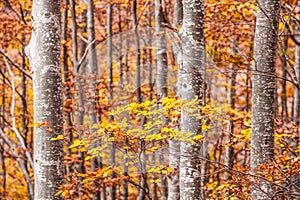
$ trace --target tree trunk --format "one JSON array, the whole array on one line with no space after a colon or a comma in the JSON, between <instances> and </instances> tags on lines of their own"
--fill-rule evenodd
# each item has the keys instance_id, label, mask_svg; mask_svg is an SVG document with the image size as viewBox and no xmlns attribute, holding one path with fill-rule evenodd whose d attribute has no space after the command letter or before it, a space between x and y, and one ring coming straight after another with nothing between
<instances>
[{"instance_id":1,"label":"tree trunk","mask_svg":"<svg viewBox=\"0 0 300 200\"><path fill-rule=\"evenodd\" d=\"M73 69L75 73L76 82L77 96L77 107L76 126L76 130L80 140L83 133L82 127L84 120L85 109L84 106L85 105L83 88L85 84L84 83L85 81L82 76L83 76L86 70L86 62L83 62L80 67L78 71L77 69L78 61L78 47L77 32L76 9L76 4L75 0L70 0L70 5L72 20L72 55ZM85 173L85 167L84 152L79 151L78 154L79 162L77 166L76 167L77 172L81 173ZM83 57L86 46L85 42L81 41L80 52L80 56ZM82 18L81 23L85 23L86 25L87 19L87 12L85 9L81 15ZM81 34L86 32L86 26L82 26L81 30ZM80 180L83 180L83 177L79 177Z\"/></svg>"},{"instance_id":2,"label":"tree trunk","mask_svg":"<svg viewBox=\"0 0 300 200\"><path fill-rule=\"evenodd\" d=\"M140 60L140 41L138 32L137 28L138 24L137 17L137 4L136 0L132 0L132 25L134 36L134 40L136 53L135 57L136 61L136 94L137 102L139 105L142 101L141 87ZM143 200L148 192L147 187L147 179L146 158L146 145L144 139L142 138L140 142L140 155L139 160L141 177L139 193L137 199L139 200ZM143 127L144 121L143 117L142 116L141 124Z\"/></svg>"},{"instance_id":3,"label":"tree trunk","mask_svg":"<svg viewBox=\"0 0 300 200\"><path fill-rule=\"evenodd\" d=\"M60 196L54 196L62 182L64 177L63 148L63 140L51 140L51 139L63 134L63 109L62 86L61 68L60 64L61 44L60 38L61 28L61 16L60 11L61 5L61 1L57 0L50 1L46 0L33 0L32 21L33 27L31 41L25 50L30 60L33 77L34 99L34 123L37 124L34 128L34 162L35 184L35 200L62 199Z\"/></svg>"},{"instance_id":4,"label":"tree trunk","mask_svg":"<svg viewBox=\"0 0 300 200\"><path fill-rule=\"evenodd\" d=\"M108 98L109 106L110 110L112 108L113 98L113 74L112 55L112 49L113 45L112 40L112 4L109 3L107 6L107 32L108 36L107 45L107 55L108 75L108 88L109 94ZM116 158L116 148L114 142L112 141L110 145L110 164L113 168L115 166ZM115 200L116 196L116 188L115 186L111 186L110 188L109 186L109 196L110 200ZM109 120L113 122L114 118L113 115L109 115ZM112 172L111 177L111 179L115 178L116 176L115 172ZM114 139L114 137L113 133L109 136Z\"/></svg>"},{"instance_id":5,"label":"tree trunk","mask_svg":"<svg viewBox=\"0 0 300 200\"><path fill-rule=\"evenodd\" d=\"M281 96L281 108L282 108L281 112L281 116L283 123L287 123L289 118L288 112L287 97L287 92L286 88L287 84L286 85L287 75L287 61L286 57L288 45L288 33L286 30L284 33L284 40L282 46L282 54L281 58L282 64L282 76L281 74L282 79L280 80L282 89Z\"/></svg>"},{"instance_id":6,"label":"tree trunk","mask_svg":"<svg viewBox=\"0 0 300 200\"><path fill-rule=\"evenodd\" d=\"M155 37L156 53L156 94L160 101L163 98L168 96L167 78L168 74L167 48L166 46L165 31L163 23L164 23L164 15L162 5L162 0L155 0L155 31L156 39ZM160 177L161 187L161 192L162 190L161 198L162 200L166 200L168 195L166 176L165 174L161 173L161 179ZM159 154L159 161L160 165L164 165L164 152L163 141L159 141L160 145ZM167 119L163 117L161 120L162 120L162 125L165 126L167 122ZM158 109L162 109L162 105L158 105Z\"/></svg>"},{"instance_id":7,"label":"tree trunk","mask_svg":"<svg viewBox=\"0 0 300 200\"><path fill-rule=\"evenodd\" d=\"M299 120L300 114L300 84L299 86L300 82L300 45L297 44L296 46L295 59L295 75L297 79L298 85L298 87L294 87L294 91L293 96L294 99L293 104L293 119L294 123L298 126L300 125L300 118ZM298 9L300 9L300 0L298 0ZM299 28L297 29L296 30L297 34L300 34L300 32ZM297 36L297 41L300 41L300 36ZM297 144L293 145L296 147L299 145ZM299 14L298 19L300 19L300 15ZM298 140L297 143L299 142Z\"/></svg>"},{"instance_id":8,"label":"tree trunk","mask_svg":"<svg viewBox=\"0 0 300 200\"><path fill-rule=\"evenodd\" d=\"M272 161L274 157L274 120L275 112L274 114L275 90L276 85L275 76L275 65L277 41L278 20L280 5L280 0L258 0L258 10L256 22L256 27L254 45L254 58L255 68L253 74L252 117L251 151L251 160L250 164L251 170L251 174L258 175L257 167L261 164ZM273 186L265 181L259 179L259 184L252 183L251 188L251 199L270 199L274 192ZM256 178L252 178L254 182Z\"/></svg>"},{"instance_id":9,"label":"tree trunk","mask_svg":"<svg viewBox=\"0 0 300 200\"><path fill-rule=\"evenodd\" d=\"M71 89L69 85L70 84L66 84L65 91L65 103L64 107L66 124L66 134L65 132L66 138L66 147L67 145L66 152L68 157L72 157L72 152L70 148L68 147L72 144L73 140L73 123L71 118L72 112L72 103L72 98ZM70 73L68 63L68 48L66 43L64 44L63 45L63 59L64 79L64 83L68 83L71 81L70 78ZM68 10L69 0L64 0L64 7L63 18L62 39L67 42L67 38L68 18ZM66 167L66 173L67 175L73 172L72 165L73 167L72 163L68 163Z\"/></svg>"},{"instance_id":10,"label":"tree trunk","mask_svg":"<svg viewBox=\"0 0 300 200\"><path fill-rule=\"evenodd\" d=\"M228 88L227 97L228 105L229 105L231 109L235 109L235 101L236 93L235 95L236 89L235 90L236 84L236 71L234 68L234 63L231 63L229 69L230 70L228 79ZM233 159L234 150L233 144L230 144L232 145L226 147L224 161L227 168L227 170L225 174L225 180L229 180L233 177L231 177L231 173L230 171L233 167L234 157ZM226 134L228 135L227 139L227 143L230 143L232 138L234 134L234 124L233 120L230 119L227 124L227 132ZM235 49L233 47L232 54L234 55L237 53ZM230 116L228 117L232 118L235 116Z\"/></svg>"},{"instance_id":11,"label":"tree trunk","mask_svg":"<svg viewBox=\"0 0 300 200\"><path fill-rule=\"evenodd\" d=\"M180 159L180 142L175 140L170 139L169 144L169 164L172 169L174 173L173 173L169 176L168 189L168 200L178 200L180 197L179 177ZM177 28L178 27L182 25L183 17L183 9L182 0L175 0L174 5L174 9L173 26ZM181 46L180 41L175 41L172 46L173 52L175 56L178 68L182 67L182 50Z\"/></svg>"},{"instance_id":12,"label":"tree trunk","mask_svg":"<svg viewBox=\"0 0 300 200\"><path fill-rule=\"evenodd\" d=\"M87 27L89 48L89 55L87 67L88 67L89 88L88 99L89 125L90 123L90 133L92 134L96 133L97 129L92 126L98 122L97 118L96 109L96 81L98 70L98 69L95 40L96 39L95 35L94 18L94 4L93 0L87 0ZM98 156L92 159L92 170L94 171L98 168L102 168L102 160L100 156ZM106 199L105 188L100 188L101 192L96 193L93 198L95 200ZM100 140L93 144L92 148L95 148L100 145ZM94 185L97 189L99 186L96 180Z\"/></svg>"},{"instance_id":13,"label":"tree trunk","mask_svg":"<svg viewBox=\"0 0 300 200\"><path fill-rule=\"evenodd\" d=\"M183 25L181 39L182 37L183 66L179 70L178 85L181 98L185 101L190 101L196 98L203 101L204 93L204 82L203 78L205 70L205 56L204 31L204 2L201 0L183 0ZM202 144L196 140L194 144L185 142L181 142L180 151L180 199L185 200L195 200L200 199L201 188L200 190L201 175L200 156ZM183 133L191 132L195 136L201 133L201 123L199 118L194 116L189 115L186 109L182 109L181 114L181 121L180 125Z\"/></svg>"},{"instance_id":14,"label":"tree trunk","mask_svg":"<svg viewBox=\"0 0 300 200\"><path fill-rule=\"evenodd\" d=\"M124 65L125 69L125 74L126 84L129 84L130 75L129 74L129 50L130 42L128 37L126 38L125 49L125 61ZM130 176L129 175L128 173L129 169L129 153L128 148L125 148L124 151L124 161L123 165L124 171L123 175L126 177ZM125 179L123 181L122 187L123 186L122 200L127 200L129 195L128 181L129 180ZM125 22L126 30L129 30L130 23L129 18L130 7L125 7L126 11ZM129 140L127 136L125 136L124 140L124 146L129 146ZM126 113L126 119L129 120L129 113ZM126 91L126 95L128 95L128 91Z\"/></svg>"}]
</instances>

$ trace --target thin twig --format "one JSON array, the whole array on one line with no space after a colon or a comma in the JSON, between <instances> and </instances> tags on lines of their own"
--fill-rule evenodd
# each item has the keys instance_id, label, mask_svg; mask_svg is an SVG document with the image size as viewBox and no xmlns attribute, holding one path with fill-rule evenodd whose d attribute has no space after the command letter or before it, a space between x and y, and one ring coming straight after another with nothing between
<instances>
[{"instance_id":1,"label":"thin twig","mask_svg":"<svg viewBox=\"0 0 300 200\"><path fill-rule=\"evenodd\" d=\"M13 66L17 68L17 69L23 73L28 77L31 79L32 79L32 76L25 70L12 60L2 49L0 49L0 53L7 59L11 62Z\"/></svg>"},{"instance_id":2,"label":"thin twig","mask_svg":"<svg viewBox=\"0 0 300 200\"><path fill-rule=\"evenodd\" d=\"M95 39L90 43L89 43L85 50L85 51L79 62L76 67L77 71L78 72L87 55L89 51L91 46L96 42L96 39Z\"/></svg>"},{"instance_id":3,"label":"thin twig","mask_svg":"<svg viewBox=\"0 0 300 200\"><path fill-rule=\"evenodd\" d=\"M31 155L27 149L25 142L19 131L17 130L16 125L16 120L14 112L15 110L15 95L16 91L14 81L14 75L5 57L4 60L4 61L8 71L11 77L11 83L12 93L11 108L12 126L13 127L11 127L13 131L16 135L20 143L22 148L25 152L25 154L33 170L34 165L33 162Z\"/></svg>"}]
</instances>

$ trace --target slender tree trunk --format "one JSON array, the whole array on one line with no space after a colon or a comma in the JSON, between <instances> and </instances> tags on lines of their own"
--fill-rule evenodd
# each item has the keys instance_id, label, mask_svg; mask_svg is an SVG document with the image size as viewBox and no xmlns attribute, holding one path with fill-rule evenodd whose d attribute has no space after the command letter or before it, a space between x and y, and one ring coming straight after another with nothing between
<instances>
[{"instance_id":1,"label":"slender tree trunk","mask_svg":"<svg viewBox=\"0 0 300 200\"><path fill-rule=\"evenodd\" d=\"M22 109L21 107L22 113L22 118L21 122L22 126L22 136L24 141L24 145L27 150L28 147L27 143L28 135L28 128L27 121L28 123L27 116L28 112L27 111L27 97L26 99L27 93L26 80L26 76L23 72L22 75L21 85L22 89L22 97L21 95L22 103ZM25 43L25 36L22 36L22 62L21 64L23 69L26 71L26 62ZM28 166L28 162L26 156L26 150L23 155L24 160L24 164L27 172L25 173L29 174ZM30 194L30 189L28 186L27 191L28 189L28 194ZM32 157L32 155L30 152L30 156Z\"/></svg>"},{"instance_id":2,"label":"slender tree trunk","mask_svg":"<svg viewBox=\"0 0 300 200\"><path fill-rule=\"evenodd\" d=\"M108 36L107 45L107 55L108 75L108 86L109 95L108 97L110 110L112 108L113 98L113 74L112 55L112 45L113 47L112 38L112 4L109 3L107 6L107 32ZM114 142L111 142L110 147L110 164L113 168L115 166L116 158L116 148ZM111 200L115 200L116 196L116 188L115 186L111 186L110 188L109 186L109 197ZM113 122L114 118L113 115L109 115L109 120ZM116 177L116 174L113 172L111 176L112 179ZM114 139L114 137L113 133L109 136Z\"/></svg>"},{"instance_id":3,"label":"slender tree trunk","mask_svg":"<svg viewBox=\"0 0 300 200\"><path fill-rule=\"evenodd\" d=\"M4 143L1 138L0 143L0 154L1 170L1 190L3 191L0 195L0 199L4 199L5 198L6 184L6 169L4 153Z\"/></svg>"},{"instance_id":4,"label":"slender tree trunk","mask_svg":"<svg viewBox=\"0 0 300 200\"><path fill-rule=\"evenodd\" d=\"M168 200L178 200L180 197L179 177L180 161L180 142L172 139L169 142L169 164L173 171L173 173L169 176L168 191ZM183 17L183 9L182 0L175 0L174 5L174 9L173 26L177 28L178 27L182 25ZM181 46L180 41L175 41L172 46L173 51L175 56L178 67L178 68L182 68L182 50Z\"/></svg>"},{"instance_id":5,"label":"slender tree trunk","mask_svg":"<svg viewBox=\"0 0 300 200\"><path fill-rule=\"evenodd\" d=\"M22 127L22 135L24 139L25 147L27 148L28 129L27 121L28 122L26 115L28 114L27 109L27 103L26 99L27 93L26 80L26 76L23 72L22 74L22 80L21 84L22 90L22 123L21 121ZM22 36L22 70L23 68L26 72L26 61L25 44L25 36ZM23 161L25 162L25 165L27 165L27 161ZM26 155L24 155L24 158L26 158Z\"/></svg>"},{"instance_id":6,"label":"slender tree trunk","mask_svg":"<svg viewBox=\"0 0 300 200\"><path fill-rule=\"evenodd\" d=\"M89 82L88 107L89 117L90 128L90 132L91 134L96 133L97 129L91 127L98 122L97 118L96 109L96 81L98 69L97 60L95 40L96 39L95 35L94 18L94 4L93 0L87 0L87 27L89 48L88 68ZM94 171L98 168L102 168L101 158L98 156L92 159L92 170ZM106 199L105 188L100 188L101 192L96 193L93 198L95 200L102 200ZM100 141L98 141L91 147L94 148L100 145ZM99 187L97 183L95 181L95 188Z\"/></svg>"},{"instance_id":7,"label":"slender tree trunk","mask_svg":"<svg viewBox=\"0 0 300 200\"><path fill-rule=\"evenodd\" d=\"M295 125L299 126L300 124L300 118L299 120L300 114L300 45L296 45L295 60L295 74L297 79L298 85L298 87L294 87L294 91L293 96L294 99L293 104L293 120L295 124ZM300 0L298 0L298 9L300 9ZM299 28L295 30L298 32L296 33L300 34L300 32ZM298 140L294 146L297 147L299 142ZM300 36L297 36L297 41L300 41ZM299 14L298 19L300 19L300 15Z\"/></svg>"},{"instance_id":8,"label":"slender tree trunk","mask_svg":"<svg viewBox=\"0 0 300 200\"><path fill-rule=\"evenodd\" d=\"M156 65L157 70L156 75L156 84L157 90L156 94L157 93L160 99L161 98L167 97L168 93L167 88L168 64L167 60L165 32L163 24L164 23L162 6L161 4L161 0L155 0L155 33L156 37L155 41L156 47L156 53L157 67Z\"/></svg>"},{"instance_id":9,"label":"slender tree trunk","mask_svg":"<svg viewBox=\"0 0 300 200\"><path fill-rule=\"evenodd\" d=\"M125 148L125 156L123 165L124 171L123 175L126 177L123 181L123 185L122 183L123 188L123 192L122 197L123 200L127 200L129 195L128 186L128 181L126 178L130 175L128 174L129 166L129 156L128 149L129 148ZM125 53L124 51L125 56L125 60L124 64L125 70L125 76L126 84L129 84L130 77L129 72L129 51L130 41L128 36L126 39L125 48ZM130 28L130 21L129 16L130 8L129 5L126 9L125 24L127 32ZM125 136L124 143L125 146L128 147L129 145L129 141L128 137ZM126 113L126 119L129 120L129 115L130 114ZM126 95L128 96L128 91L126 91Z\"/></svg>"},{"instance_id":10,"label":"slender tree trunk","mask_svg":"<svg viewBox=\"0 0 300 200\"><path fill-rule=\"evenodd\" d=\"M287 68L286 52L288 47L288 34L286 30L285 33L282 49L283 52L282 53L281 59L282 63L282 78L280 82L281 82L282 91L281 94L281 105L282 109L281 111L281 115L283 122L284 123L288 121L288 117L289 117L288 113L287 98L286 84L287 74L286 68Z\"/></svg>"},{"instance_id":11,"label":"slender tree trunk","mask_svg":"<svg viewBox=\"0 0 300 200\"><path fill-rule=\"evenodd\" d=\"M251 174L258 175L257 167L261 164L272 161L274 157L274 117L275 87L276 83L275 76L275 65L277 41L278 20L280 5L280 0L258 0L258 10L256 22L256 27L254 45L254 60L255 68L253 74L252 117L251 151L251 160L250 164L251 170ZM257 185L254 181L251 186L251 199L270 199L274 192L274 187L269 183L260 179Z\"/></svg>"},{"instance_id":12,"label":"slender tree trunk","mask_svg":"<svg viewBox=\"0 0 300 200\"><path fill-rule=\"evenodd\" d=\"M181 98L185 101L190 101L196 98L203 101L204 95L204 87L205 57L204 30L204 2L201 0L183 0L183 20L182 37L183 65L179 70L178 85ZM195 200L200 199L201 189L201 168L200 155L202 144L196 140L194 144L185 142L181 142L180 149L180 199L185 200ZM188 112L188 108L186 109L182 109L180 126L183 133L191 132L195 136L201 134L201 123L199 117L191 116Z\"/></svg>"},{"instance_id":13,"label":"slender tree trunk","mask_svg":"<svg viewBox=\"0 0 300 200\"><path fill-rule=\"evenodd\" d=\"M29 44L26 48L26 53L30 60L33 77L34 99L34 121L37 125L34 129L34 163L35 185L35 200L62 199L61 196L54 196L62 182L64 177L63 144L63 140L51 140L51 139L63 134L63 109L62 82L60 61L61 47L60 35L61 31L61 16L60 12L61 6L61 1L57 0L50 1L46 0L34 0L32 10L32 20L33 26L31 40Z\"/></svg>"},{"instance_id":14,"label":"slender tree trunk","mask_svg":"<svg viewBox=\"0 0 300 200\"><path fill-rule=\"evenodd\" d=\"M70 6L72 18L72 54L73 69L75 73L77 93L77 105L78 103L77 107L76 128L78 136L79 134L79 138L82 136L83 132L82 126L84 122L85 106L84 108L85 103L84 98L84 90L83 88L85 84L85 80L83 77L84 73L85 75L86 67L86 62L83 62L80 67L78 71L77 69L78 61L78 46L77 33L76 8L76 4L75 0L70 0ZM79 163L77 167L76 167L78 172L81 173L85 173L85 167L84 152L79 151L78 154L79 159ZM85 9L81 15L82 19L80 23L85 24L87 23L87 12ZM86 46L85 42L81 40L80 51L80 56L83 57ZM82 26L81 31L83 33L85 33L87 29L86 26ZM80 180L83 180L83 177L79 177Z\"/></svg>"},{"instance_id":15,"label":"slender tree trunk","mask_svg":"<svg viewBox=\"0 0 300 200\"><path fill-rule=\"evenodd\" d=\"M162 1L160 0L155 0L155 31L156 39L155 37L156 53L156 90L157 96L160 100L161 99L168 96L167 78L168 74L167 48L166 46L165 31L163 24L164 22L164 15L162 5ZM161 187L161 192L162 190L161 198L162 200L166 200L168 195L166 176L165 174L161 173L161 179L160 177ZM164 152L163 141L159 141L160 145L159 154L159 162L162 166L164 163ZM167 119L163 117L161 120L163 121L163 126L165 126L167 122ZM161 104L160 106L159 104L158 109L162 109Z\"/></svg>"},{"instance_id":16,"label":"slender tree trunk","mask_svg":"<svg viewBox=\"0 0 300 200\"><path fill-rule=\"evenodd\" d=\"M236 96L235 94L236 88L235 90L236 84L236 71L234 68L234 63L232 63L229 68L228 87L227 97L228 105L229 105L231 109L235 109L235 100ZM228 170L225 174L225 180L229 180L233 177L231 177L231 173L230 171L233 167L234 157L233 159L234 150L233 146L227 146L225 150L225 155L224 160L226 167L227 165ZM230 119L227 124L227 135L228 135L227 139L227 143L230 143L234 133L234 125L233 120ZM233 56L234 55L237 53L235 49L233 47L232 52ZM232 118L235 116L230 116L228 117ZM235 44L231 45L234 46Z\"/></svg>"},{"instance_id":17,"label":"slender tree trunk","mask_svg":"<svg viewBox=\"0 0 300 200\"><path fill-rule=\"evenodd\" d=\"M118 48L118 56L119 72L119 84L121 88L123 84L123 61L122 63L123 58L122 49L123 45L122 28L122 18L120 4L117 4L118 18L118 33L119 31L118 37L119 41Z\"/></svg>"},{"instance_id":18,"label":"slender tree trunk","mask_svg":"<svg viewBox=\"0 0 300 200\"><path fill-rule=\"evenodd\" d=\"M24 161L20 158L16 149L14 146L14 145L10 140L4 133L1 128L0 130L0 135L3 139L4 141L8 146L12 154L16 159L16 160L18 163L23 174L28 188L27 187L28 192L27 196L29 200L33 200L34 198L34 188L31 182L31 178L28 172L27 168L24 163ZM43 197L42 199L44 199Z\"/></svg>"},{"instance_id":19,"label":"slender tree trunk","mask_svg":"<svg viewBox=\"0 0 300 200\"><path fill-rule=\"evenodd\" d=\"M64 78L64 82L67 83L65 89L65 103L64 107L66 123L67 128L66 129L66 152L68 157L72 157L72 152L70 148L69 147L72 143L73 139L73 135L72 131L73 127L73 123L71 118L72 110L72 96L70 90L71 90L70 85L70 74L68 63L68 48L66 43L64 44L63 45L63 60ZM68 18L68 10L69 0L64 0L64 5L65 3L63 14L63 22L62 35L62 39L67 42L67 38ZM69 174L73 172L72 165L71 163L68 163L66 167L66 174Z\"/></svg>"},{"instance_id":20,"label":"slender tree trunk","mask_svg":"<svg viewBox=\"0 0 300 200\"><path fill-rule=\"evenodd\" d=\"M140 60L140 41L138 32L137 27L138 27L137 14L137 2L138 1L134 0L132 2L132 25L134 36L134 40L136 52L135 58L136 60L136 91L137 103L139 104L142 102L141 85ZM140 167L141 179L139 193L137 199L139 200L143 200L148 192L147 189L147 179L146 158L146 146L144 139L141 139L140 143L140 153L139 157ZM142 127L144 123L144 119L141 120Z\"/></svg>"},{"instance_id":21,"label":"slender tree trunk","mask_svg":"<svg viewBox=\"0 0 300 200\"><path fill-rule=\"evenodd\" d=\"M294 69L296 80L298 84L296 87L294 84L293 101L293 114L292 118L294 123L298 128L297 133L296 131L297 137L292 141L292 145L294 152L292 153L295 153L299 145L299 135L300 115L300 45L296 44L295 59L295 65ZM292 190L296 192L295 193L299 192L299 186L300 178L299 174L292 177L291 176L292 186ZM295 29L296 37L297 41L300 41L300 35L299 37L300 31L299 26ZM300 8L300 0L297 0L297 6L299 10ZM295 199L299 200L300 198L292 195L291 197ZM298 20L300 19L300 15L298 12ZM299 156L299 151L295 154Z\"/></svg>"},{"instance_id":22,"label":"slender tree trunk","mask_svg":"<svg viewBox=\"0 0 300 200\"><path fill-rule=\"evenodd\" d=\"M147 33L147 39L146 44L147 48L145 50L147 56L146 60L148 64L148 78L149 96L149 100L152 101L153 99L152 92L153 94L153 86L154 84L152 78L153 80L153 72L152 53L152 38L153 34L152 29L152 12L153 4L150 5L152 6L148 6L148 10L145 14L146 19L147 17L147 27L145 28ZM152 200L158 200L158 185L156 181L151 182L151 196ZM156 159L156 152L154 151L155 152L151 152L151 167L153 167L157 166ZM152 172L151 176L151 180L157 180L157 174L156 172ZM151 146L154 147L155 145L155 141L151 141ZM152 124L153 120L154 119L150 119ZM153 132L149 133L153 135Z\"/></svg>"},{"instance_id":23,"label":"slender tree trunk","mask_svg":"<svg viewBox=\"0 0 300 200\"><path fill-rule=\"evenodd\" d=\"M1 137L0 144L0 151L1 169L1 178L2 176L1 183L1 187L2 191L6 191L6 169L4 153L4 142L2 138ZM5 111L5 106L6 102L5 97L5 84L4 69L0 69L1 73L2 80L1 87L2 85L1 94L1 111L0 128L3 129L4 127ZM0 195L0 199L5 198L5 194L4 193Z\"/></svg>"}]
</instances>

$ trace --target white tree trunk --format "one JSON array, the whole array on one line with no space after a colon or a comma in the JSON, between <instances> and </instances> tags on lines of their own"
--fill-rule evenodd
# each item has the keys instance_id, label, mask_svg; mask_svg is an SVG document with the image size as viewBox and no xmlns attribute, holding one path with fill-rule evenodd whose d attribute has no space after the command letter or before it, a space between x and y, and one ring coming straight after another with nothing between
<instances>
[{"instance_id":1,"label":"white tree trunk","mask_svg":"<svg viewBox=\"0 0 300 200\"><path fill-rule=\"evenodd\" d=\"M161 99L168 96L168 87L167 83L168 73L167 48L166 44L165 33L164 24L163 26L164 20L162 2L162 0L156 0L154 1L155 5L155 31L156 39L155 37L156 55L156 90L157 96L160 100ZM160 178L161 192L162 190L161 199L163 200L167 200L168 192L167 188L166 175L162 174L161 173ZM158 150L159 156L159 162L162 166L164 163L164 152L163 141L159 141L160 147L159 152ZM164 122L161 124L165 125L167 123L167 119L164 117L160 119ZM158 105L158 109L162 109L162 105Z\"/></svg>"},{"instance_id":2,"label":"white tree trunk","mask_svg":"<svg viewBox=\"0 0 300 200\"><path fill-rule=\"evenodd\" d=\"M205 70L205 55L204 32L203 33L204 25L204 2L201 0L183 0L183 21L182 36L183 67L179 68L178 87L181 98L185 101L190 101L195 98L201 100L204 96L204 82L203 78ZM200 199L201 185L201 170L200 161L201 149L202 143L195 141L195 144L184 142L181 143L180 152L180 199L185 200L195 200ZM195 135L201 134L201 123L199 118L192 116L184 109L182 109L181 120L181 129L183 133L191 132Z\"/></svg>"},{"instance_id":3,"label":"white tree trunk","mask_svg":"<svg viewBox=\"0 0 300 200\"><path fill-rule=\"evenodd\" d=\"M168 190L168 200L176 200L180 199L180 185L179 181L180 155L180 143L179 141L170 139L169 142L169 164L172 169L173 169L173 173L169 175ZM173 26L177 28L181 25L182 25L183 15L183 9L182 0L174 0ZM179 40L172 43L172 49L176 59L177 65L180 66L182 65L182 51L180 42Z\"/></svg>"},{"instance_id":4,"label":"white tree trunk","mask_svg":"<svg viewBox=\"0 0 300 200\"><path fill-rule=\"evenodd\" d=\"M271 161L274 157L274 120L275 112L274 114L275 92L276 85L275 78L275 65L277 41L278 20L280 5L280 0L259 0L258 5L259 9L257 14L256 27L254 46L254 60L255 68L253 74L252 117L251 153L251 160L250 164L251 170L251 174L257 175L257 167L261 164ZM258 184L253 183L251 186L251 199L270 199L274 192L274 188L268 183L260 179Z\"/></svg>"},{"instance_id":5,"label":"white tree trunk","mask_svg":"<svg viewBox=\"0 0 300 200\"><path fill-rule=\"evenodd\" d=\"M32 35L30 43L26 48L26 52L30 60L33 77L34 99L34 122L38 124L34 129L34 163L35 185L35 200L61 199L61 196L54 196L62 182L64 177L63 148L63 140L51 140L59 135L63 134L63 109L62 86L60 58L61 50L61 40L60 36L61 30L61 16L60 12L61 4L61 0L34 0L32 11Z\"/></svg>"}]
</instances>

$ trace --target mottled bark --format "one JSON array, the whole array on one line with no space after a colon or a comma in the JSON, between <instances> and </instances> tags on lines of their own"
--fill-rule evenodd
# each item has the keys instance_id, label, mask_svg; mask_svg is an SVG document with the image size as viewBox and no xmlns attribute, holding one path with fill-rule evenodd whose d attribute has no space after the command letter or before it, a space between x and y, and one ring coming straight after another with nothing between
<instances>
[{"instance_id":1,"label":"mottled bark","mask_svg":"<svg viewBox=\"0 0 300 200\"><path fill-rule=\"evenodd\" d=\"M256 22L256 28L254 44L254 70L253 74L252 117L251 151L251 160L250 164L251 170L251 174L256 175L258 174L257 168L260 164L272 161L274 157L274 120L275 84L276 86L275 77L275 65L277 41L278 20L280 5L280 0L258 0L258 10ZM251 185L251 199L270 199L274 192L274 187L269 183L258 178L258 183L253 182ZM255 177L251 179L254 181Z\"/></svg>"},{"instance_id":2,"label":"mottled bark","mask_svg":"<svg viewBox=\"0 0 300 200\"><path fill-rule=\"evenodd\" d=\"M156 93L158 98L161 99L168 96L167 78L168 74L167 48L166 46L165 31L163 23L164 23L164 15L162 5L162 0L155 0L155 34L156 62ZM167 176L162 173L160 178L161 190L162 191L161 198L162 200L166 200L168 195L166 177ZM163 141L159 141L160 145L159 154L159 162L162 166L164 163L164 152ZM163 126L167 123L167 119L164 117L161 118ZM162 109L162 105L158 105L158 109Z\"/></svg>"},{"instance_id":3,"label":"mottled bark","mask_svg":"<svg viewBox=\"0 0 300 200\"><path fill-rule=\"evenodd\" d=\"M173 171L173 173L169 176L168 189L168 200L178 200L180 197L179 177L180 159L180 142L175 140L170 139L169 144L169 164ZM173 26L177 28L178 27L182 25L183 17L183 9L182 0L175 0L174 3L173 24ZM182 50L180 40L176 41L172 44L172 49L175 56L178 67L178 68L182 68Z\"/></svg>"},{"instance_id":4,"label":"mottled bark","mask_svg":"<svg viewBox=\"0 0 300 200\"><path fill-rule=\"evenodd\" d=\"M168 64L167 59L167 55L166 51L167 51L166 45L165 32L163 24L164 23L163 14L162 4L161 0L155 0L155 31L156 39L155 37L156 58L157 62L156 67L156 92L160 99L161 98L167 97L168 92L167 89Z\"/></svg>"},{"instance_id":5,"label":"mottled bark","mask_svg":"<svg viewBox=\"0 0 300 200\"><path fill-rule=\"evenodd\" d=\"M183 25L181 39L182 37L183 66L179 68L178 85L179 93L183 101L190 101L196 98L203 101L204 93L204 83L205 59L204 28L204 2L201 0L183 0ZM200 153L202 144L196 140L194 144L185 142L181 142L180 151L180 199L185 200L195 200L200 199L201 188L200 187L201 178ZM187 109L182 109L180 126L183 133L192 132L193 136L201 134L201 125L199 117L189 115L188 110L192 108L185 108Z\"/></svg>"},{"instance_id":6,"label":"mottled bark","mask_svg":"<svg viewBox=\"0 0 300 200\"><path fill-rule=\"evenodd\" d=\"M63 140L51 140L51 139L63 134L63 110L62 83L60 59L61 49L60 33L61 27L60 23L61 19L60 11L61 5L61 1L57 0L50 1L44 0L34 0L32 10L32 34L30 42L26 48L26 52L30 60L30 64L33 77L34 99L34 122L40 125L34 127L34 159L35 189L35 200L62 199L61 196L54 196L62 182L64 177L63 148Z\"/></svg>"}]
</instances>

